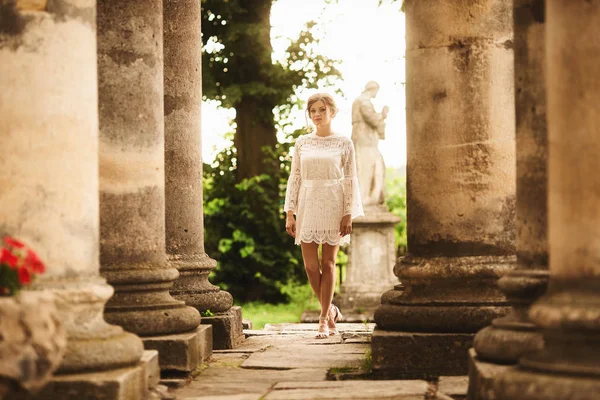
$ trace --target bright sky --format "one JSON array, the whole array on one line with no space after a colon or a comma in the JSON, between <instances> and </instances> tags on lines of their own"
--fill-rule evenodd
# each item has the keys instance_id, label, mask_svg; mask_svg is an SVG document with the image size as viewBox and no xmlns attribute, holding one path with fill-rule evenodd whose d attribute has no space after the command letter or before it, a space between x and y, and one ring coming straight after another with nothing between
<instances>
[{"instance_id":1,"label":"bright sky","mask_svg":"<svg viewBox=\"0 0 600 400\"><path fill-rule=\"evenodd\" d=\"M297 37L307 21L314 20L318 22L317 31L322 34L319 53L342 61L339 68L344 78L337 84L342 90L345 97L335 95L340 111L334 120L333 129L344 136L351 136L351 105L354 98L360 94L368 80L376 80L382 88L374 102L378 112L385 104L391 108L387 120L386 139L378 144L388 167L400 167L406 165L406 134L404 81L405 77L405 25L404 14L399 10L400 2L378 6L379 0L340 0L329 5L322 0L276 0L271 12L272 40L276 58L285 52L291 38ZM211 162L217 152L229 144L223 137L224 133L230 131L229 122L235 115L234 110L219 110L213 102L204 102L203 107L203 157L205 162ZM296 118L298 126L304 125L304 116L299 112ZM306 100L315 90L299 94L301 99ZM333 92L331 87L323 90Z\"/></svg>"}]
</instances>

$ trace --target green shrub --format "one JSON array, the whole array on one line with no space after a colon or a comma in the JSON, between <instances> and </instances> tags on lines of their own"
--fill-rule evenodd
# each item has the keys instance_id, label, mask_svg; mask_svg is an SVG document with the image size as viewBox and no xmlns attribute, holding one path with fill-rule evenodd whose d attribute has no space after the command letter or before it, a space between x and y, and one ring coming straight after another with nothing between
<instances>
[{"instance_id":1,"label":"green shrub","mask_svg":"<svg viewBox=\"0 0 600 400\"><path fill-rule=\"evenodd\" d=\"M399 169L388 168L386 172L386 180L385 184L386 196L386 204L392 213L401 218L401 220L395 227L395 242L398 255L399 256L405 253L407 248L406 215L406 179L404 171Z\"/></svg>"},{"instance_id":2,"label":"green shrub","mask_svg":"<svg viewBox=\"0 0 600 400\"><path fill-rule=\"evenodd\" d=\"M203 174L204 190L205 244L207 253L218 261L218 265L211 276L214 282L232 294L235 299L243 302L259 300L272 303L289 301L289 294L282 289L291 281L307 282L301 259L300 247L294 244L294 240L285 231L285 217L283 210L285 191L290 165L289 157L290 143L279 143L275 149L263 149L267 162L272 163L270 170L276 172L270 176L265 174L246 179L237 184L235 179L236 161L236 152L233 146L225 149L218 154L212 165L204 165Z\"/></svg>"}]
</instances>

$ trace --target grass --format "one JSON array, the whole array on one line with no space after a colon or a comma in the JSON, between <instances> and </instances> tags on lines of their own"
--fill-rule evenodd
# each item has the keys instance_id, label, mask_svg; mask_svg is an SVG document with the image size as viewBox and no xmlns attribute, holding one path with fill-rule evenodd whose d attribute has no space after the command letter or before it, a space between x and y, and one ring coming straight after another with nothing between
<instances>
[{"instance_id":1,"label":"grass","mask_svg":"<svg viewBox=\"0 0 600 400\"><path fill-rule=\"evenodd\" d=\"M335 367L330 369L329 368L329 373L332 374L345 374L353 372L357 369L356 368L350 367Z\"/></svg>"},{"instance_id":2,"label":"grass","mask_svg":"<svg viewBox=\"0 0 600 400\"><path fill-rule=\"evenodd\" d=\"M300 322L303 311L308 310L320 310L320 305L309 284L307 283L302 285L295 283L290 283L281 288L282 292L287 294L290 298L290 302L286 304L270 304L259 301L249 302L241 304L244 319L252 320L253 329L263 329L264 325L268 323L272 324L281 323L296 323ZM348 259L344 251L339 250L336 261L336 286L335 290L338 294L340 290L340 281L345 280L346 272L346 266Z\"/></svg>"},{"instance_id":3,"label":"grass","mask_svg":"<svg viewBox=\"0 0 600 400\"><path fill-rule=\"evenodd\" d=\"M203 362L197 366L191 374L192 377L195 377L201 374L204 370L208 368L208 364L204 362Z\"/></svg>"},{"instance_id":4,"label":"grass","mask_svg":"<svg viewBox=\"0 0 600 400\"><path fill-rule=\"evenodd\" d=\"M371 349L368 349L365 353L364 357L361 364L361 369L365 372L369 373L372 372L372 361L373 363Z\"/></svg>"},{"instance_id":5,"label":"grass","mask_svg":"<svg viewBox=\"0 0 600 400\"><path fill-rule=\"evenodd\" d=\"M241 304L244 319L249 319L253 325L253 329L263 329L264 325L268 323L272 324L281 323L296 323L300 322L303 311L308 310L319 310L319 304L309 285L288 285L282 289L290 296L291 301L286 304L269 304L258 301L245 303Z\"/></svg>"}]
</instances>

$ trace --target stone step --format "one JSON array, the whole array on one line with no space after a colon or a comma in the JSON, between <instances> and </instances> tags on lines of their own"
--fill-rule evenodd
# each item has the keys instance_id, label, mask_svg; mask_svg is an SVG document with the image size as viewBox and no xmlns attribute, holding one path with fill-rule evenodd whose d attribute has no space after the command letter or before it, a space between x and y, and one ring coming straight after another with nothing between
<instances>
[{"instance_id":1,"label":"stone step","mask_svg":"<svg viewBox=\"0 0 600 400\"><path fill-rule=\"evenodd\" d=\"M212 353L213 342L212 329L212 325L200 325L195 330L179 334L146 337L142 338L146 350L156 350L159 354L158 362L162 371L175 371L190 372L196 369L197 366L210 357Z\"/></svg>"},{"instance_id":2,"label":"stone step","mask_svg":"<svg viewBox=\"0 0 600 400\"><path fill-rule=\"evenodd\" d=\"M160 380L160 375L159 356L158 351L154 350L145 350L140 361L145 371L147 384L147 388L150 390L158 385Z\"/></svg>"},{"instance_id":3,"label":"stone step","mask_svg":"<svg viewBox=\"0 0 600 400\"><path fill-rule=\"evenodd\" d=\"M140 361L136 366L106 371L73 374L55 375L45 387L37 395L35 399L69 400L78 399L102 399L125 400L144 400L148 392L148 377L146 376L145 365ZM28 396L22 399L32 400ZM15 400L22 400L18 396Z\"/></svg>"},{"instance_id":4,"label":"stone step","mask_svg":"<svg viewBox=\"0 0 600 400\"><path fill-rule=\"evenodd\" d=\"M283 382L277 383L269 393L263 398L266 400L287 400L291 399L300 400L323 399L362 399L366 400L387 399L410 400L424 400L426 395L431 391L428 382L417 380L411 381L401 380L399 381L325 381L303 382Z\"/></svg>"},{"instance_id":5,"label":"stone step","mask_svg":"<svg viewBox=\"0 0 600 400\"><path fill-rule=\"evenodd\" d=\"M468 390L469 382L468 376L443 376L439 378L438 385L438 391L446 395L455 399L466 399Z\"/></svg>"},{"instance_id":6,"label":"stone step","mask_svg":"<svg viewBox=\"0 0 600 400\"><path fill-rule=\"evenodd\" d=\"M207 368L197 373L189 384L174 391L179 400L209 399L213 400L334 399L368 400L389 399L412 400L463 400L466 393L466 377L444 377L438 382L428 382L424 380L371 380L370 361L371 339L373 324L339 324L343 333L324 339L315 339L317 324L289 324L267 324L264 330L256 331L256 335L250 336L238 348L214 351Z\"/></svg>"}]
</instances>

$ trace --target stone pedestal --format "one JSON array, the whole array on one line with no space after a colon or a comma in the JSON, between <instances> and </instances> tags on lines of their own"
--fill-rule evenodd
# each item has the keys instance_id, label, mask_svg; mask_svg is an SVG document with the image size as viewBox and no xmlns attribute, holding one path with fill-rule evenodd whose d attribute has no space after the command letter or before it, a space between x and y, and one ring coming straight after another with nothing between
<instances>
[{"instance_id":1,"label":"stone pedestal","mask_svg":"<svg viewBox=\"0 0 600 400\"><path fill-rule=\"evenodd\" d=\"M383 376L403 378L414 376L431 377L443 375L465 375L467 371L467 350L471 347L475 332L496 318L508 312L503 295L495 288L498 276L508 272L514 264L513 256L499 257L421 258L406 256L399 261L395 269L403 283L392 290L385 292L381 298L382 305L375 311L375 320L380 331L379 338L373 336L372 345L373 359L379 360L373 367L374 372ZM430 358L424 360L423 348L435 349ZM413 356L406 357L407 352Z\"/></svg>"},{"instance_id":2,"label":"stone pedestal","mask_svg":"<svg viewBox=\"0 0 600 400\"><path fill-rule=\"evenodd\" d=\"M98 3L98 51L100 114L100 256L102 273L115 288L115 294L106 305L106 319L142 336L151 336L177 334L195 330L200 322L199 311L171 297L169 291L179 275L178 271L167 263L165 248L164 126L163 105L163 31L162 4L161 0L149 0L130 2L112 0Z\"/></svg>"},{"instance_id":3,"label":"stone pedestal","mask_svg":"<svg viewBox=\"0 0 600 400\"><path fill-rule=\"evenodd\" d=\"M472 347L468 354L468 377L469 381L468 390L468 400L502 400L498 395L496 386L499 377L517 368L517 365L505 365L483 361L477 357L477 354Z\"/></svg>"},{"instance_id":4,"label":"stone pedestal","mask_svg":"<svg viewBox=\"0 0 600 400\"><path fill-rule=\"evenodd\" d=\"M67 350L58 370L60 374L72 373L86 385L65 384L62 389L78 399L93 398L92 384L85 371L103 371L107 374L129 375L132 386L138 387L142 383L134 371L144 349L138 337L104 321L103 306L114 291L99 275L98 254L99 233L98 178L98 106L95 16L95 2L58 1L12 2L2 5L2 39L0 43L0 145L2 152L0 203L0 231L22 240L34 249L46 265L46 270L31 288L35 290L47 290L53 293L62 323L67 333Z\"/></svg>"},{"instance_id":5,"label":"stone pedestal","mask_svg":"<svg viewBox=\"0 0 600 400\"><path fill-rule=\"evenodd\" d=\"M434 379L442 375L448 376L467 375L467 360L466 355L468 350L472 345L473 335L461 333L438 334L403 331L389 331L376 328L373 333L371 343L373 357L372 365L373 375L379 378L394 379Z\"/></svg>"},{"instance_id":6,"label":"stone pedestal","mask_svg":"<svg viewBox=\"0 0 600 400\"><path fill-rule=\"evenodd\" d=\"M61 400L99 399L122 400L145 400L148 392L145 364L141 363L130 368L88 373L72 374L67 374L56 376L35 396L18 397L13 400L40 400L44 399Z\"/></svg>"},{"instance_id":7,"label":"stone pedestal","mask_svg":"<svg viewBox=\"0 0 600 400\"><path fill-rule=\"evenodd\" d=\"M38 393L33 395L22 392L10 398L10 400L44 400L48 399L57 400L94 400L98 399L123 400L147 400L149 392L158 385L160 377L160 371L158 363L158 352L152 350L144 352L138 364L131 367L104 371L74 374L63 374L53 377L47 385Z\"/></svg>"},{"instance_id":8,"label":"stone pedestal","mask_svg":"<svg viewBox=\"0 0 600 400\"><path fill-rule=\"evenodd\" d=\"M499 383L495 390L496 396L494 399L543 400L562 400L566 399L573 400L596 400L600 391L600 380L595 376L589 376L573 374L572 376L566 375L556 375L552 373L538 373L531 371L526 371L515 369L510 373L504 374L498 379Z\"/></svg>"},{"instance_id":9,"label":"stone pedestal","mask_svg":"<svg viewBox=\"0 0 600 400\"><path fill-rule=\"evenodd\" d=\"M381 293L392 288L399 282L393 271L396 258L394 227L401 220L391 213L384 207L365 208L365 216L357 218L353 222L352 239L348 255L348 263L346 269L346 277L340 288L340 294L336 297L335 302L344 312L369 311L371 315L380 303Z\"/></svg>"},{"instance_id":10,"label":"stone pedestal","mask_svg":"<svg viewBox=\"0 0 600 400\"><path fill-rule=\"evenodd\" d=\"M146 386L149 390L156 387L159 383L160 379L159 354L157 350L145 350L141 359L141 364L145 372L146 380Z\"/></svg>"},{"instance_id":11,"label":"stone pedestal","mask_svg":"<svg viewBox=\"0 0 600 400\"><path fill-rule=\"evenodd\" d=\"M600 58L600 3L580 1L546 1L546 79L548 111L548 235L550 278L547 293L531 306L529 317L544 335L544 348L540 351L528 353L519 358L519 369L506 374L498 380L498 398L520 400L540 399L549 400L567 399L574 400L597 398L600 391L600 261L598 257L600 232L600 147L600 116L592 99L600 96L600 81L597 76Z\"/></svg>"},{"instance_id":12,"label":"stone pedestal","mask_svg":"<svg viewBox=\"0 0 600 400\"><path fill-rule=\"evenodd\" d=\"M159 363L161 370L187 372L191 372L212 354L213 344L212 326L201 325L194 331L178 334L162 336L152 336L143 338L144 345L146 349L151 349L156 350L160 353Z\"/></svg>"},{"instance_id":13,"label":"stone pedestal","mask_svg":"<svg viewBox=\"0 0 600 400\"><path fill-rule=\"evenodd\" d=\"M113 369L108 371L86 372L75 374L62 374L55 376L38 394L29 394L23 393L9 399L13 400L43 400L47 399L58 400L74 400L85 399L144 400L148 398L148 392L158 385L160 377L160 371L158 363L158 352L153 350L143 352L142 357L136 365L128 368Z\"/></svg>"},{"instance_id":14,"label":"stone pedestal","mask_svg":"<svg viewBox=\"0 0 600 400\"><path fill-rule=\"evenodd\" d=\"M242 309L238 305L230 308L227 312L217 314L210 317L202 317L202 324L210 324L213 328L213 349L218 350L231 349L242 343L245 337L243 332L242 319Z\"/></svg>"},{"instance_id":15,"label":"stone pedestal","mask_svg":"<svg viewBox=\"0 0 600 400\"><path fill-rule=\"evenodd\" d=\"M387 360L375 366L379 373L389 376L402 375L412 371L436 376L446 373L447 359L463 360L454 373L466 373L467 346L475 333L509 311L508 303L497 287L497 281L515 267L515 173L512 26L512 3L502 0L459 2L452 0L419 0L405 3L407 27L407 216L408 254L397 262L394 273L403 285L382 295L380 306L374 314L378 329L406 334L421 333L440 352L426 367L418 359L407 360L402 369L392 360L403 357L403 353L390 349L388 354L373 344L373 359ZM465 335L462 341L457 340L458 348L440 345L448 335ZM417 354L426 341L404 352Z\"/></svg>"}]
</instances>

